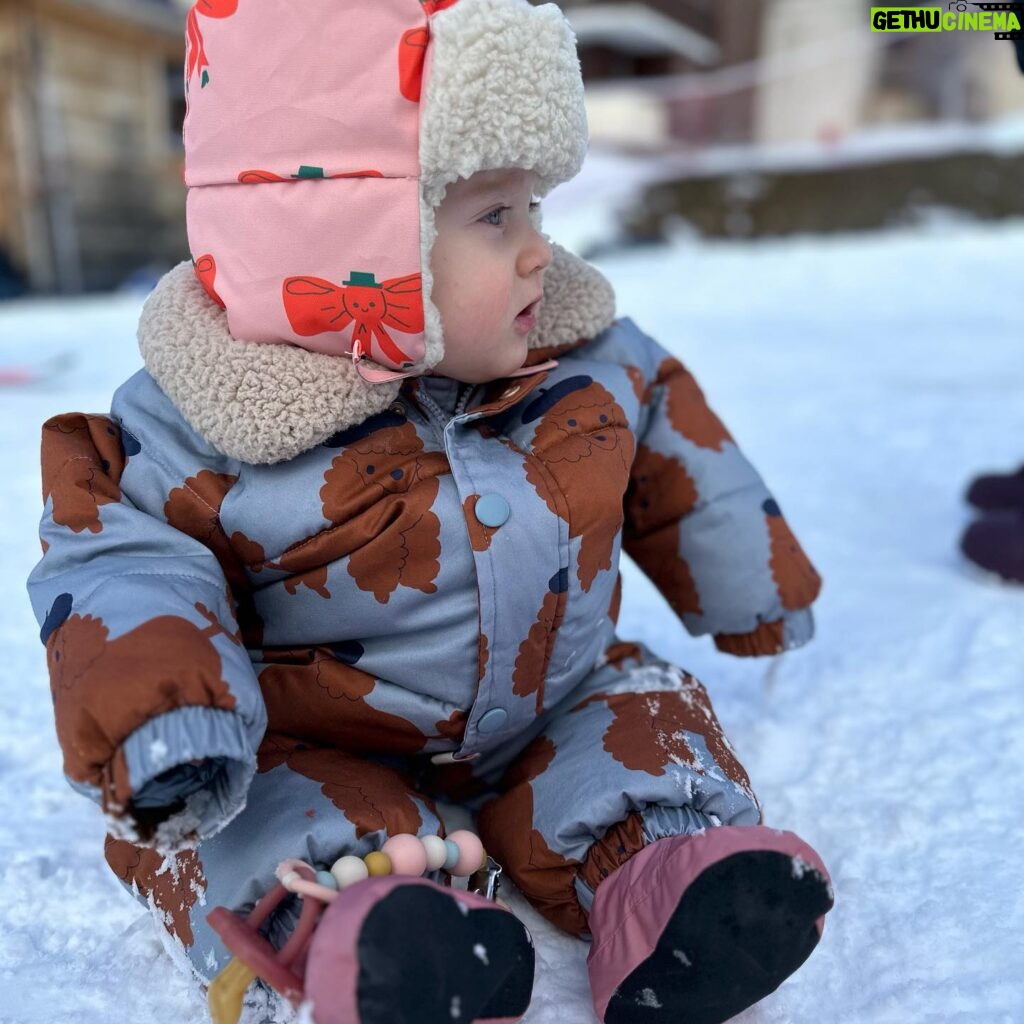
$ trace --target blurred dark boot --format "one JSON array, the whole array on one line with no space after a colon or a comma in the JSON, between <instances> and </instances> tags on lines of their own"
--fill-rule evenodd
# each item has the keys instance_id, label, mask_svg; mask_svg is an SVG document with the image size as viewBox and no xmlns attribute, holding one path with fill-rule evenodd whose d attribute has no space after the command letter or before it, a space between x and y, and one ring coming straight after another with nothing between
<instances>
[{"instance_id":1,"label":"blurred dark boot","mask_svg":"<svg viewBox=\"0 0 1024 1024\"><path fill-rule=\"evenodd\" d=\"M991 515L975 521L967 528L960 542L961 550L967 558L983 569L996 574L1009 582L1024 583L1024 511L1018 514Z\"/></svg>"},{"instance_id":2,"label":"blurred dark boot","mask_svg":"<svg viewBox=\"0 0 1024 1024\"><path fill-rule=\"evenodd\" d=\"M972 481L966 493L966 501L980 510L1013 509L1024 511L1024 465L1016 473L1006 474L990 474L979 476Z\"/></svg>"}]
</instances>

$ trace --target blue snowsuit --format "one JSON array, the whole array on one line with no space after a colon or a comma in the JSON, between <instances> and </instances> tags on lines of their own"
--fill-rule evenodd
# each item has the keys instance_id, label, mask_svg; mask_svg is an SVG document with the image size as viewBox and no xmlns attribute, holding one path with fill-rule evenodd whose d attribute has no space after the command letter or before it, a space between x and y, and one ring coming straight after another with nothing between
<instances>
[{"instance_id":1,"label":"blue snowsuit","mask_svg":"<svg viewBox=\"0 0 1024 1024\"><path fill-rule=\"evenodd\" d=\"M276 462L232 458L197 431L170 398L153 324L189 345L211 331L230 344L222 318L184 264L161 282L143 326L144 348L166 387L142 370L117 391L109 416L60 415L43 427L44 555L29 584L47 650L58 731L71 784L101 802L110 824L106 858L122 880L151 902L204 978L223 968L227 955L204 917L216 905L245 909L267 889L280 859L297 856L325 868L343 853L366 854L395 832L438 833L437 795L472 804L486 848L538 909L562 927L583 934L594 888L605 875L653 839L718 823L755 824L759 806L697 680L616 634L622 548L650 575L691 634L713 634L720 649L736 654L772 654L808 640L819 581L767 490L680 363L627 319L604 323L588 337L535 350L536 373L474 387L436 376L405 381L388 406ZM198 346L179 372L199 395L213 372ZM234 393L258 419L262 383L248 368ZM550 275L576 273L562 252Z\"/></svg>"}]
</instances>

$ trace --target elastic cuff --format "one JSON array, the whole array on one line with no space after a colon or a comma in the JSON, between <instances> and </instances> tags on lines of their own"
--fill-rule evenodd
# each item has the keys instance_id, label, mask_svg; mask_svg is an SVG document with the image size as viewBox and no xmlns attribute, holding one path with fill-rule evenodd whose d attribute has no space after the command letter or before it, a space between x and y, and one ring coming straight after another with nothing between
<instances>
[{"instance_id":1,"label":"elastic cuff","mask_svg":"<svg viewBox=\"0 0 1024 1024\"><path fill-rule=\"evenodd\" d=\"M715 646L725 653L740 657L777 655L787 650L799 647L810 641L814 634L813 614L809 608L785 613L782 619L766 623L761 623L751 632L740 634L717 634L714 638Z\"/></svg>"},{"instance_id":2,"label":"elastic cuff","mask_svg":"<svg viewBox=\"0 0 1024 1024\"><path fill-rule=\"evenodd\" d=\"M153 836L140 836L144 843L170 850L187 841L197 841L216 834L244 808L248 788L256 767L255 753L250 747L246 727L240 716L233 712L203 707L185 707L154 717L127 737L121 749L132 793L141 796L140 809L162 805L175 808L168 818L156 825Z\"/></svg>"},{"instance_id":3,"label":"elastic cuff","mask_svg":"<svg viewBox=\"0 0 1024 1024\"><path fill-rule=\"evenodd\" d=\"M673 807L654 804L649 805L608 830L603 837L592 845L575 880L576 895L581 905L589 916L596 888L602 881L646 846L660 839L678 835L699 833L721 823L691 806Z\"/></svg>"},{"instance_id":4,"label":"elastic cuff","mask_svg":"<svg viewBox=\"0 0 1024 1024\"><path fill-rule=\"evenodd\" d=\"M759 624L752 632L740 634L718 634L713 637L716 648L725 653L741 657L750 657L775 655L785 650L784 625L782 620Z\"/></svg>"}]
</instances>

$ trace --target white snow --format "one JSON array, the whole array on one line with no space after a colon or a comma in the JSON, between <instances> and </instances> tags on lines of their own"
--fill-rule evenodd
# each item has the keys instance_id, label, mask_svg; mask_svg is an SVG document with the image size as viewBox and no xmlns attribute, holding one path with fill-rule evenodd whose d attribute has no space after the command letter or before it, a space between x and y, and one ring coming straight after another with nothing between
<instances>
[{"instance_id":1,"label":"white snow","mask_svg":"<svg viewBox=\"0 0 1024 1024\"><path fill-rule=\"evenodd\" d=\"M658 1009L662 1008L662 1005L653 989L649 988L644 988L639 996L636 1000L637 1005L645 1008Z\"/></svg>"},{"instance_id":2,"label":"white snow","mask_svg":"<svg viewBox=\"0 0 1024 1024\"><path fill-rule=\"evenodd\" d=\"M770 824L802 833L831 869L837 901L819 948L798 974L740 1020L746 1024L1017 1024L1024 1019L1024 908L1019 877L1024 838L1024 592L967 570L955 542L968 517L959 495L976 470L1016 467L1024 458L1024 223L957 225L873 235L739 244L683 242L603 261L626 312L685 359L768 483L826 579L815 642L774 662L731 659L687 635L647 582L628 565L620 635L644 641L705 680L737 754L749 770ZM36 364L64 352L77 356L71 370L46 384L0 390L0 420L8 463L0 500L0 556L5 572L0 607L0 888L0 1021L21 1024L203 1024L204 1000L164 953L144 911L124 895L102 860L102 818L62 778L43 660L22 582L38 557L38 425L49 414L70 409L104 411L113 387L138 365L133 339L140 298L119 296L60 303L29 301L0 306L0 365ZM591 1024L583 944L557 933L504 888L535 934L540 972L528 1024Z\"/></svg>"}]
</instances>

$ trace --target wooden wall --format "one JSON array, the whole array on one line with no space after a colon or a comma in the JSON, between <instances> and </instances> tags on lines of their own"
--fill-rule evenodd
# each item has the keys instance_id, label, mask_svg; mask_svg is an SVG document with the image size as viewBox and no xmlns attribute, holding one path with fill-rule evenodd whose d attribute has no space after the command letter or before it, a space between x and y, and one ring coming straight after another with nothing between
<instances>
[{"instance_id":1,"label":"wooden wall","mask_svg":"<svg viewBox=\"0 0 1024 1024\"><path fill-rule=\"evenodd\" d=\"M184 56L183 29L162 31L57 0L0 0L0 39L13 38L18 58L15 71L8 75L9 136L13 135L15 188L0 195L17 196L22 209L11 212L9 199L0 199L0 240L8 240L16 263L25 269L37 290L78 291L114 287L134 270L147 264L168 265L188 255L184 227L184 189L180 181L183 155L172 97ZM11 176L11 160L0 157L1 173Z\"/></svg>"}]
</instances>

